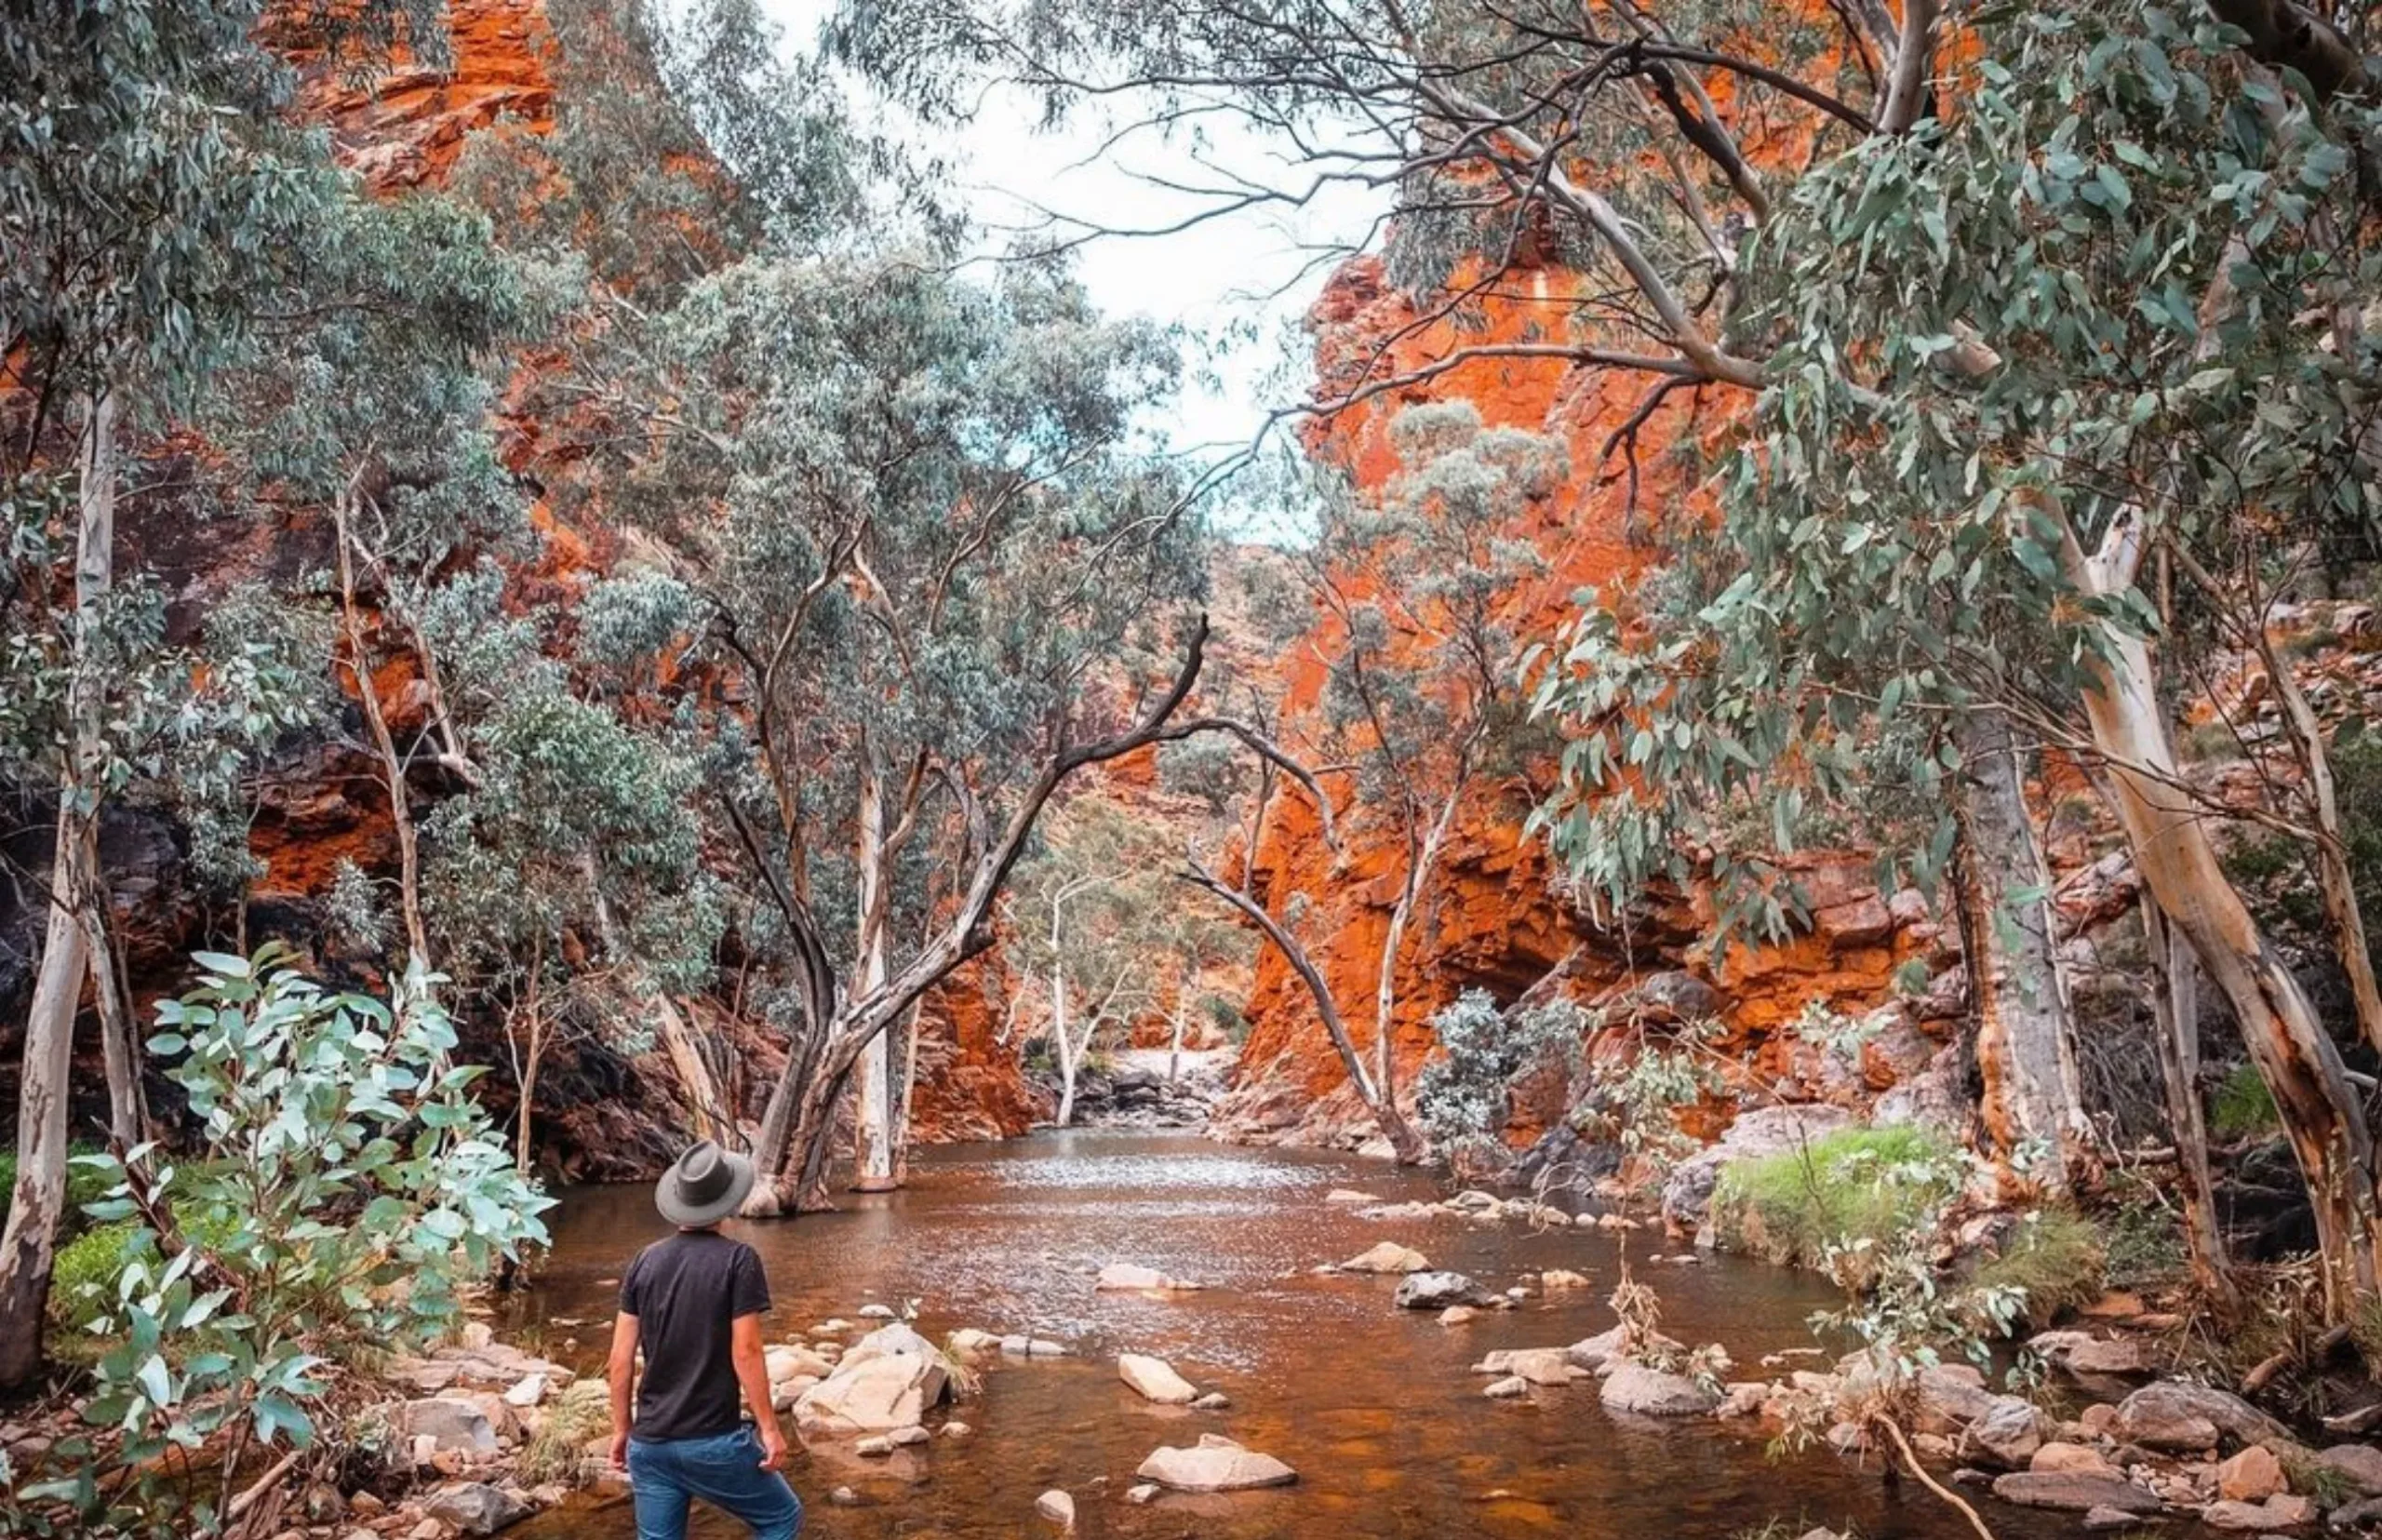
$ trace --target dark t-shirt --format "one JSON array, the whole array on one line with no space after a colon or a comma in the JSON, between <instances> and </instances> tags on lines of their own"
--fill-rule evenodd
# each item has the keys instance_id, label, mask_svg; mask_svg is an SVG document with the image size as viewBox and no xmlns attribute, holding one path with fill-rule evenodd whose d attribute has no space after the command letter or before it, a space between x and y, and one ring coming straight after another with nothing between
<instances>
[{"instance_id":1,"label":"dark t-shirt","mask_svg":"<svg viewBox=\"0 0 2382 1540\"><path fill-rule=\"evenodd\" d=\"M762 1265L751 1246L710 1231L683 1231L644 1248L622 1277L620 1310L636 1319L645 1371L638 1388L632 1435L638 1441L654 1442L712 1436L735 1429L742 1419L740 1395L731 1358L732 1322L739 1317L765 1313L771 1302Z\"/></svg>"}]
</instances>

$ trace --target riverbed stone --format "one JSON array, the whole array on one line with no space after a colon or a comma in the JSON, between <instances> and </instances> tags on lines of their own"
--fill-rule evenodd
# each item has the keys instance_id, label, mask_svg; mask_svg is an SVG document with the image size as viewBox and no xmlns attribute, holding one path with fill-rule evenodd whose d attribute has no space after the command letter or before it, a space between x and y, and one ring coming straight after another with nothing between
<instances>
[{"instance_id":1,"label":"riverbed stone","mask_svg":"<svg viewBox=\"0 0 2382 1540\"><path fill-rule=\"evenodd\" d=\"M531 1505L509 1493L483 1481L451 1482L433 1493L422 1504L424 1513L450 1525L465 1535L480 1536L490 1535L530 1514Z\"/></svg>"},{"instance_id":2,"label":"riverbed stone","mask_svg":"<svg viewBox=\"0 0 2382 1540\"><path fill-rule=\"evenodd\" d=\"M1376 1204L1382 1201L1377 1196L1348 1188L1334 1188L1328 1192L1324 1199L1327 1204L1368 1205Z\"/></svg>"},{"instance_id":3,"label":"riverbed stone","mask_svg":"<svg viewBox=\"0 0 2382 1540\"><path fill-rule=\"evenodd\" d=\"M1198 1283L1172 1279L1155 1268L1137 1264L1113 1263L1102 1267L1095 1283L1095 1290L1109 1292L1196 1292L1202 1287Z\"/></svg>"},{"instance_id":4,"label":"riverbed stone","mask_svg":"<svg viewBox=\"0 0 2382 1540\"><path fill-rule=\"evenodd\" d=\"M1510 1375L1495 1381L1484 1387L1482 1394L1487 1398L1500 1399L1520 1398L1528 1393L1530 1383L1519 1375Z\"/></svg>"},{"instance_id":5,"label":"riverbed stone","mask_svg":"<svg viewBox=\"0 0 2382 1540\"><path fill-rule=\"evenodd\" d=\"M1118 1376L1125 1384L1144 1399L1162 1405L1188 1405L1198 1398L1199 1392L1164 1359L1147 1355L1123 1352L1117 1359Z\"/></svg>"},{"instance_id":6,"label":"riverbed stone","mask_svg":"<svg viewBox=\"0 0 2382 1540\"><path fill-rule=\"evenodd\" d=\"M1036 1512L1045 1520L1071 1532L1076 1524L1076 1505L1071 1495L1064 1491L1054 1489L1044 1493L1036 1500Z\"/></svg>"},{"instance_id":7,"label":"riverbed stone","mask_svg":"<svg viewBox=\"0 0 2382 1540\"><path fill-rule=\"evenodd\" d=\"M2027 1344L2043 1360L2076 1375L2128 1376L2147 1373L2150 1368L2137 1341L2131 1338L2102 1338L2081 1331L2065 1330L2041 1332Z\"/></svg>"},{"instance_id":8,"label":"riverbed stone","mask_svg":"<svg viewBox=\"0 0 2382 1540\"><path fill-rule=\"evenodd\" d=\"M2136 1390L2121 1402L2110 1430L2115 1438L2153 1449L2189 1451L2213 1449L2224 1439L2241 1444L2267 1442L2287 1447L2293 1441L2284 1426L2238 1397L2214 1387L2178 1381L2161 1381Z\"/></svg>"},{"instance_id":9,"label":"riverbed stone","mask_svg":"<svg viewBox=\"0 0 2382 1540\"><path fill-rule=\"evenodd\" d=\"M1232 1404L1228 1397L1220 1391L1210 1391L1200 1395L1190 1403L1193 1410L1206 1412L1221 1412L1229 1410Z\"/></svg>"},{"instance_id":10,"label":"riverbed stone","mask_svg":"<svg viewBox=\"0 0 2382 1540\"><path fill-rule=\"evenodd\" d=\"M1694 1415L1709 1413L1720 1403L1718 1394L1688 1377L1636 1363L1622 1363L1605 1380L1601 1394L1602 1404L1610 1411L1646 1416L1666 1417Z\"/></svg>"},{"instance_id":11,"label":"riverbed stone","mask_svg":"<svg viewBox=\"0 0 2382 1540\"><path fill-rule=\"evenodd\" d=\"M1138 1478L1175 1490L1200 1493L1226 1492L1290 1484L1298 1479L1294 1469L1275 1457L1247 1449L1230 1438L1204 1434L1195 1447L1163 1446L1154 1452L1135 1471Z\"/></svg>"},{"instance_id":12,"label":"riverbed stone","mask_svg":"<svg viewBox=\"0 0 2382 1540\"><path fill-rule=\"evenodd\" d=\"M1968 1458L2011 1469L2025 1469L2044 1441L2042 1418L2031 1403L2015 1396L2001 1396L1966 1428L1960 1447Z\"/></svg>"},{"instance_id":13,"label":"riverbed stone","mask_svg":"<svg viewBox=\"0 0 2382 1540\"><path fill-rule=\"evenodd\" d=\"M948 1342L952 1351L970 1354L998 1348L1001 1339L997 1334L973 1328L962 1328L951 1333Z\"/></svg>"},{"instance_id":14,"label":"riverbed stone","mask_svg":"<svg viewBox=\"0 0 2382 1540\"><path fill-rule=\"evenodd\" d=\"M428 1439L433 1452L453 1452L478 1454L494 1454L500 1448L496 1427L484 1408L459 1395L423 1398L399 1403L389 1411L388 1425L393 1435L417 1449L421 1440Z\"/></svg>"},{"instance_id":15,"label":"riverbed stone","mask_svg":"<svg viewBox=\"0 0 2382 1540\"><path fill-rule=\"evenodd\" d=\"M1467 1306L1451 1306L1442 1310L1437 1319L1439 1324L1444 1327L1461 1326L1478 1318L1479 1311L1476 1307Z\"/></svg>"},{"instance_id":16,"label":"riverbed stone","mask_svg":"<svg viewBox=\"0 0 2382 1540\"><path fill-rule=\"evenodd\" d=\"M1542 1386L1563 1386L1586 1376L1589 1372L1572 1362L1563 1347L1493 1350L1473 1368L1476 1373L1519 1376L1529 1384Z\"/></svg>"},{"instance_id":17,"label":"riverbed stone","mask_svg":"<svg viewBox=\"0 0 2382 1540\"><path fill-rule=\"evenodd\" d=\"M1974 1366L1966 1364L1938 1364L1922 1369L1917 1376L1918 1420L1921 1429L1941 1434L1954 1434L1991 1411L1999 1398L1986 1386L1984 1376Z\"/></svg>"},{"instance_id":18,"label":"riverbed stone","mask_svg":"<svg viewBox=\"0 0 2382 1540\"><path fill-rule=\"evenodd\" d=\"M1339 1265L1337 1270L1349 1273L1409 1275L1429 1271L1430 1264L1422 1253L1392 1241L1384 1240Z\"/></svg>"},{"instance_id":19,"label":"riverbed stone","mask_svg":"<svg viewBox=\"0 0 2382 1540\"><path fill-rule=\"evenodd\" d=\"M846 1356L834 1373L802 1394L792 1408L798 1426L806 1430L835 1434L887 1432L921 1422L925 1411L943 1400L949 1386L948 1373L940 1355L932 1350L863 1352L865 1343Z\"/></svg>"},{"instance_id":20,"label":"riverbed stone","mask_svg":"<svg viewBox=\"0 0 2382 1540\"><path fill-rule=\"evenodd\" d=\"M1133 1506L1144 1506L1156 1499L1162 1489L1155 1482L1143 1482L1129 1488L1125 1495L1128 1503Z\"/></svg>"},{"instance_id":21,"label":"riverbed stone","mask_svg":"<svg viewBox=\"0 0 2382 1540\"><path fill-rule=\"evenodd\" d=\"M2102 1507L2141 1516L2159 1512L2163 1505L2157 1493L2127 1480L2076 1472L2016 1471L1995 1477L1990 1486L1997 1498L2020 1506L2083 1512Z\"/></svg>"},{"instance_id":22,"label":"riverbed stone","mask_svg":"<svg viewBox=\"0 0 2382 1540\"><path fill-rule=\"evenodd\" d=\"M767 1377L772 1386L803 1376L809 1376L815 1380L823 1380L833 1373L836 1366L823 1357L800 1346L780 1345L765 1348L764 1359Z\"/></svg>"},{"instance_id":23,"label":"riverbed stone","mask_svg":"<svg viewBox=\"0 0 2382 1540\"><path fill-rule=\"evenodd\" d=\"M1465 1275L1451 1271L1423 1271L1407 1274L1398 1283L1393 1302L1400 1309L1439 1311L1454 1305L1485 1306L1494 1303L1497 1298Z\"/></svg>"},{"instance_id":24,"label":"riverbed stone","mask_svg":"<svg viewBox=\"0 0 2382 1540\"><path fill-rule=\"evenodd\" d=\"M2250 1445L2220 1463L2215 1469L2218 1496L2223 1499L2257 1504L2287 1488L2287 1482L2281 1462L2272 1452L2260 1445Z\"/></svg>"},{"instance_id":25,"label":"riverbed stone","mask_svg":"<svg viewBox=\"0 0 2382 1540\"><path fill-rule=\"evenodd\" d=\"M1539 1276L1540 1287L1549 1292L1574 1291L1590 1287L1590 1280L1586 1275L1568 1269L1556 1268L1544 1271Z\"/></svg>"},{"instance_id":26,"label":"riverbed stone","mask_svg":"<svg viewBox=\"0 0 2382 1540\"><path fill-rule=\"evenodd\" d=\"M2280 1493L2256 1503L2230 1499L2221 1500L2200 1510L2201 1521L2213 1528L2234 1531L2265 1532L2291 1529L2312 1522L2317 1516L2316 1505L2307 1497Z\"/></svg>"},{"instance_id":27,"label":"riverbed stone","mask_svg":"<svg viewBox=\"0 0 2382 1540\"><path fill-rule=\"evenodd\" d=\"M2323 1449L2314 1456L2319 1463L2339 1473L2362 1493L2368 1494L2382 1494L2382 1450L2368 1444L2339 1444Z\"/></svg>"},{"instance_id":28,"label":"riverbed stone","mask_svg":"<svg viewBox=\"0 0 2382 1540\"><path fill-rule=\"evenodd\" d=\"M2031 1456L2026 1468L2036 1473L2071 1473L2115 1479L2121 1478L2122 1473L2093 1448L2072 1442L2053 1441L2041 1445Z\"/></svg>"}]
</instances>

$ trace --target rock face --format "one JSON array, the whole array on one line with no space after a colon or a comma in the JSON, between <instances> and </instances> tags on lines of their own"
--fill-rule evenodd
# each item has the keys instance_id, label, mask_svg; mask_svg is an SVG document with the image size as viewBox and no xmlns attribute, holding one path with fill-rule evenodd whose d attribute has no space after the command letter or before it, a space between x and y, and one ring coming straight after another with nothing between
<instances>
[{"instance_id":1,"label":"rock face","mask_svg":"<svg viewBox=\"0 0 2382 1540\"><path fill-rule=\"evenodd\" d=\"M1625 1363L1614 1369L1605 1380L1600 1399L1609 1411L1645 1416L1668 1417L1695 1415L1712 1412L1720 1402L1719 1395L1687 1377L1638 1364Z\"/></svg>"},{"instance_id":2,"label":"rock face","mask_svg":"<svg viewBox=\"0 0 2382 1540\"><path fill-rule=\"evenodd\" d=\"M1136 1477L1173 1490L1198 1493L1219 1493L1291 1484L1298 1479L1295 1470L1277 1458L1248 1449L1220 1435L1203 1435L1195 1447L1161 1447L1147 1457L1136 1470Z\"/></svg>"},{"instance_id":3,"label":"rock face","mask_svg":"<svg viewBox=\"0 0 2382 1540\"><path fill-rule=\"evenodd\" d=\"M1172 1369L1163 1359L1126 1352L1119 1355L1117 1364L1119 1379L1145 1399L1163 1405L1188 1405L1199 1398L1198 1390Z\"/></svg>"}]
</instances>

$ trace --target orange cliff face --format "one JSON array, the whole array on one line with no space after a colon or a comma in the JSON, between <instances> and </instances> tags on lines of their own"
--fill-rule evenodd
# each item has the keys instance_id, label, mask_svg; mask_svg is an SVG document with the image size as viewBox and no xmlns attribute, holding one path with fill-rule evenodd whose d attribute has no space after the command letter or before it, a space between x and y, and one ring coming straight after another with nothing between
<instances>
[{"instance_id":1,"label":"orange cliff face","mask_svg":"<svg viewBox=\"0 0 2382 1540\"><path fill-rule=\"evenodd\" d=\"M1948 1022L1910 1023L1849 1076L1828 1072L1817 1051L1783 1031L1813 999L1851 1013L1883 1001L1896 963L1939 940L1923 905L1876 892L1862 857L1811 862L1800 877L1817 910L1813 931L1784 946L1734 954L1718 970L1699 942L1709 908L1694 896L1650 904L1625 931L1599 927L1565 896L1543 848L1523 827L1546 785L1526 773L1468 793L1398 959L1392 1030L1401 1099L1411 1106L1415 1074L1437 1047L1430 1018L1467 988L1482 988L1503 1004L1553 988L1587 1006L1612 1003L1656 974L1709 1008L1745 1084L1809 1080L1806 1092L1847 1101L1882 1091L1933 1060ZM1720 393L1676 392L1643 425L1633 496L1627 467L1598 454L1641 401L1643 379L1539 358L1486 357L1364 400L1314 427L1308 450L1347 470L1362 489L1383 488L1399 469L1388 425L1404 408L1468 398L1487 423L1557 435L1570 448L1570 480L1554 497L1519 514L1512 534L1538 549L1545 575L1510 592L1500 618L1524 638L1552 635L1580 589L1638 575L1655 558L1660 523L1698 516L1699 494L1664 447L1725 434L1739 403ZM1405 869L1399 831L1357 808L1337 809L1342 849L1334 855L1308 808L1286 797L1272 814L1258 849L1262 891L1276 913L1305 894L1300 931L1361 1049L1370 1056L1382 946ZM1481 310L1487 329L1419 316L1412 300L1392 289L1377 259L1363 258L1336 274L1312 313L1320 395L1348 394L1376 357L1374 379L1411 374L1463 347L1559 334L1579 281L1556 268L1513 272ZM1272 947L1261 953L1246 1014L1252 1026L1217 1126L1228 1138L1386 1147L1345 1078L1305 986ZM1323 623L1281 663L1291 711L1313 710L1332 635ZM1563 1114L1564 1087L1516 1096L1507 1138L1525 1144ZM1615 1027L1590 1048L1592 1060L1625 1051L1630 1028ZM1717 1106L1699 1121L1715 1132L1728 1114Z\"/></svg>"}]
</instances>

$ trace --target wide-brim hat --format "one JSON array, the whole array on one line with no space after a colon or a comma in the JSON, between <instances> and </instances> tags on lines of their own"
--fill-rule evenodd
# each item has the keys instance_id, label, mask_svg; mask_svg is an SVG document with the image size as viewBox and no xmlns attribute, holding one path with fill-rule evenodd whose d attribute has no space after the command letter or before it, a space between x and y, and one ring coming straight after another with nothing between
<instances>
[{"instance_id":1,"label":"wide-brim hat","mask_svg":"<svg viewBox=\"0 0 2382 1540\"><path fill-rule=\"evenodd\" d=\"M654 1194L657 1208L665 1218L682 1226L706 1226L736 1213L755 1185L756 1171L750 1158L723 1149L711 1140L703 1140L686 1150L662 1178Z\"/></svg>"}]
</instances>

